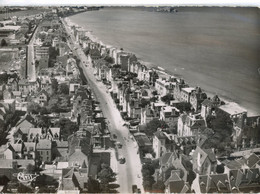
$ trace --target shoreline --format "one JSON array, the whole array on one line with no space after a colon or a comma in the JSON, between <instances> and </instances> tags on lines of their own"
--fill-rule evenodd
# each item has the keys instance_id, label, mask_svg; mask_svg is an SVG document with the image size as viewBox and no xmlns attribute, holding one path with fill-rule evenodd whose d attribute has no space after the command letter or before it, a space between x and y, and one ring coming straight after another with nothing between
<instances>
[{"instance_id":1,"label":"shoreline","mask_svg":"<svg viewBox=\"0 0 260 194\"><path fill-rule=\"evenodd\" d=\"M260 115L260 113L257 112L243 106L230 97L219 94L214 94L214 93L209 91L202 88L201 89L208 95L206 96L211 98L215 95L218 95L221 99L223 101L227 104L228 103L234 103L236 104L247 111L247 115L251 117ZM177 78L178 79L183 78L183 76L179 74L175 74L169 70L163 68L150 62L144 61L141 59L140 59L137 57L140 62L145 65L148 69L152 69L168 77L173 76ZM75 23L74 23L67 17L65 17L64 20L68 26L73 26L73 25L84 30L85 31L85 35L92 41L100 44L107 47L115 47L111 45L107 45L100 40L94 35L91 33L94 31L90 30L87 30L82 27L79 27L79 25ZM186 83L191 87L196 87L196 85L190 83L185 80L185 84ZM124 51L131 53L136 54L130 51L126 50Z\"/></svg>"}]
</instances>

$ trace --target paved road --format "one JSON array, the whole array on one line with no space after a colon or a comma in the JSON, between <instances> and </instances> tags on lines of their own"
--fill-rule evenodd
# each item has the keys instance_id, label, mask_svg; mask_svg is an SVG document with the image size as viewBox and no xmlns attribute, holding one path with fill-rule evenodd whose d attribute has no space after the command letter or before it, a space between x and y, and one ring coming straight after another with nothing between
<instances>
[{"instance_id":1,"label":"paved road","mask_svg":"<svg viewBox=\"0 0 260 194\"><path fill-rule=\"evenodd\" d=\"M36 75L35 61L34 56L34 45L35 39L37 32L38 29L37 29L36 29L28 45L27 60L27 73L29 80L36 81L37 76ZM36 27L38 28L38 26Z\"/></svg>"},{"instance_id":2,"label":"paved road","mask_svg":"<svg viewBox=\"0 0 260 194\"><path fill-rule=\"evenodd\" d=\"M104 115L107 119L109 123L110 132L117 135L117 140L123 145L122 149L122 153L123 153L126 160L126 164L121 164L117 163L118 174L117 177L117 181L120 186L117 190L121 193L132 193L132 185L136 184L141 190L143 192L141 172L141 164L139 156L137 153L138 149L135 142L129 138L130 134L127 128L123 126L124 122L109 93L106 92L106 88L101 82L97 82L93 72L94 71L89 61L78 44L74 44L76 43L75 39L68 28L66 27L67 32L71 35L71 39L69 40L70 48L72 48L73 52L79 56L81 60L80 66L83 70L84 75L87 79L90 86L97 97ZM89 65L86 68L85 64Z\"/></svg>"}]
</instances>

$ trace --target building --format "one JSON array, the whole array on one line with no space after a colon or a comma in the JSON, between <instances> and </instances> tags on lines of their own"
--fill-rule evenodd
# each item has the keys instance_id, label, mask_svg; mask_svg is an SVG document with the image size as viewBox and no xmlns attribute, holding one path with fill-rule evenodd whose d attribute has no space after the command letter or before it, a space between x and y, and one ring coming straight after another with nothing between
<instances>
[{"instance_id":1,"label":"building","mask_svg":"<svg viewBox=\"0 0 260 194\"><path fill-rule=\"evenodd\" d=\"M193 115L181 114L178 120L178 130L177 132L178 136L190 136L197 135L200 131L206 127L206 123L204 119L199 115L201 114Z\"/></svg>"},{"instance_id":2,"label":"building","mask_svg":"<svg viewBox=\"0 0 260 194\"><path fill-rule=\"evenodd\" d=\"M40 46L36 46L35 51L35 56L38 61L40 58L48 58L49 56L49 47Z\"/></svg>"},{"instance_id":3,"label":"building","mask_svg":"<svg viewBox=\"0 0 260 194\"><path fill-rule=\"evenodd\" d=\"M190 99L191 93L195 91L195 88L191 87L184 87L186 88L181 88L181 97L180 101L190 103Z\"/></svg>"},{"instance_id":4,"label":"building","mask_svg":"<svg viewBox=\"0 0 260 194\"><path fill-rule=\"evenodd\" d=\"M216 109L216 108L220 106L221 104L221 102L218 96L216 95L211 99L206 99L202 102L201 107L201 115L205 120L207 117L208 116L213 115L214 117Z\"/></svg>"},{"instance_id":5,"label":"building","mask_svg":"<svg viewBox=\"0 0 260 194\"><path fill-rule=\"evenodd\" d=\"M216 171L217 162L215 154L212 150L213 149L203 149L197 146L196 150L193 153L192 157L193 167L193 171L201 175L208 175L212 173L215 173Z\"/></svg>"},{"instance_id":6,"label":"building","mask_svg":"<svg viewBox=\"0 0 260 194\"><path fill-rule=\"evenodd\" d=\"M34 101L42 106L46 106L49 100L49 95L44 89L40 91L36 96L34 100Z\"/></svg>"},{"instance_id":7,"label":"building","mask_svg":"<svg viewBox=\"0 0 260 194\"><path fill-rule=\"evenodd\" d=\"M162 107L161 111L160 112L160 120L165 121L170 128L174 128L172 127L177 126L179 114L181 114L178 112L180 112L177 108L170 106L165 106L167 107Z\"/></svg>"},{"instance_id":8,"label":"building","mask_svg":"<svg viewBox=\"0 0 260 194\"><path fill-rule=\"evenodd\" d=\"M200 87L196 87L195 90L192 91L190 95L190 103L195 112L197 112L201 110L201 104L206 98L207 100L207 94L203 92L202 91Z\"/></svg>"},{"instance_id":9,"label":"building","mask_svg":"<svg viewBox=\"0 0 260 194\"><path fill-rule=\"evenodd\" d=\"M37 144L36 146L37 154L37 158L38 156L40 160L44 162L51 162L53 158L52 157L52 141L50 140L44 139L40 139Z\"/></svg>"}]
</instances>

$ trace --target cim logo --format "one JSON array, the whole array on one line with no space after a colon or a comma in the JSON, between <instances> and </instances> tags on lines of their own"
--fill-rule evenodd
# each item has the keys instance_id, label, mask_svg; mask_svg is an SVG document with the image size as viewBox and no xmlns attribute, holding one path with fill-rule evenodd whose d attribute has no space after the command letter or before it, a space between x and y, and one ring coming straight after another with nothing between
<instances>
[{"instance_id":1,"label":"cim logo","mask_svg":"<svg viewBox=\"0 0 260 194\"><path fill-rule=\"evenodd\" d=\"M23 183L27 183L27 184L32 182L35 178L39 176L40 175L30 174L25 174L21 172L20 171L17 175L17 179L21 182Z\"/></svg>"}]
</instances>

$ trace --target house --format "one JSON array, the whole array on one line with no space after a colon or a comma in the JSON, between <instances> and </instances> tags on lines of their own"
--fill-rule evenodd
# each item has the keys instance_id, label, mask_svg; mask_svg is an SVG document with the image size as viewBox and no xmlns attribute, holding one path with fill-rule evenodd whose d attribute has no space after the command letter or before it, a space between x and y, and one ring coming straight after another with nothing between
<instances>
[{"instance_id":1,"label":"house","mask_svg":"<svg viewBox=\"0 0 260 194\"><path fill-rule=\"evenodd\" d=\"M206 123L204 119L199 115L201 114L193 115L188 115L184 113L185 114L180 115L179 119L178 120L178 130L177 132L178 136L190 136L197 135L202 129L206 128Z\"/></svg>"},{"instance_id":2,"label":"house","mask_svg":"<svg viewBox=\"0 0 260 194\"><path fill-rule=\"evenodd\" d=\"M26 114L16 125L16 130L13 135L14 139L21 139L26 141L27 139L27 137L29 133L30 128L33 128L35 125L36 124L33 117L30 115Z\"/></svg>"},{"instance_id":3,"label":"house","mask_svg":"<svg viewBox=\"0 0 260 194\"><path fill-rule=\"evenodd\" d=\"M230 102L227 103L218 107L218 108L221 112L222 113L232 119L233 125L233 131L232 138L235 143L236 143L236 146L240 146L243 148L248 147L252 147L254 143L255 138L253 137L252 136L251 132L255 132L253 136L257 136L257 132L253 129L251 128L249 123L250 121L247 116L247 110L241 107L236 103ZM257 139L256 142L258 141Z\"/></svg>"},{"instance_id":4,"label":"house","mask_svg":"<svg viewBox=\"0 0 260 194\"><path fill-rule=\"evenodd\" d=\"M227 103L218 107L221 110L225 112L232 118L236 118L242 115L247 115L247 110L243 108L236 103L232 102L228 102L230 103Z\"/></svg>"},{"instance_id":5,"label":"house","mask_svg":"<svg viewBox=\"0 0 260 194\"><path fill-rule=\"evenodd\" d=\"M57 161L64 161L64 160L66 161L67 160L68 152L69 144L68 146L68 141L57 141L53 142L54 146L54 150L55 150L54 154L56 162Z\"/></svg>"},{"instance_id":6,"label":"house","mask_svg":"<svg viewBox=\"0 0 260 194\"><path fill-rule=\"evenodd\" d=\"M158 79L156 79L155 86L155 88L159 95L164 96L169 93L168 91L168 87L170 87L174 88L175 82L173 85L173 83L168 81L168 80L165 79L167 78L161 78L161 77Z\"/></svg>"},{"instance_id":7,"label":"house","mask_svg":"<svg viewBox=\"0 0 260 194\"><path fill-rule=\"evenodd\" d=\"M30 128L28 132L27 141L30 142L36 142L41 138L43 139L42 129L40 128Z\"/></svg>"},{"instance_id":8,"label":"house","mask_svg":"<svg viewBox=\"0 0 260 194\"><path fill-rule=\"evenodd\" d=\"M201 105L204 100L207 99L207 94L203 92L202 91L200 87L196 87L195 90L192 91L190 95L190 103L195 112L197 112L201 110Z\"/></svg>"},{"instance_id":9,"label":"house","mask_svg":"<svg viewBox=\"0 0 260 194\"><path fill-rule=\"evenodd\" d=\"M183 101L184 99L188 100L189 98L189 96L186 91L182 92L183 90L181 89L186 88L188 88L188 85L183 81L185 80L181 79L176 83L176 85L174 89L174 99L179 101ZM188 96L185 96L186 95Z\"/></svg>"},{"instance_id":10,"label":"house","mask_svg":"<svg viewBox=\"0 0 260 194\"><path fill-rule=\"evenodd\" d=\"M37 152L37 156L41 161L46 162L51 162L53 158L52 157L52 141L47 139L40 139L37 144L36 147Z\"/></svg>"},{"instance_id":11,"label":"house","mask_svg":"<svg viewBox=\"0 0 260 194\"><path fill-rule=\"evenodd\" d=\"M229 175L230 184L233 192L238 192L247 193L251 192L258 193L260 192L259 181L260 183L260 172L259 168L250 168L248 169L240 169L230 170Z\"/></svg>"},{"instance_id":12,"label":"house","mask_svg":"<svg viewBox=\"0 0 260 194\"><path fill-rule=\"evenodd\" d=\"M196 178L193 182L190 190L196 193L220 193L218 192L225 193L231 193L231 189L232 187L230 183L229 178L227 174L219 174L201 175L197 174Z\"/></svg>"},{"instance_id":13,"label":"house","mask_svg":"<svg viewBox=\"0 0 260 194\"><path fill-rule=\"evenodd\" d=\"M48 102L49 98L49 95L44 89L40 91L36 96L34 100L34 101L42 106L46 106Z\"/></svg>"},{"instance_id":14,"label":"house","mask_svg":"<svg viewBox=\"0 0 260 194\"><path fill-rule=\"evenodd\" d=\"M16 159L20 159L23 158L23 154L24 154L23 150L24 146L24 144L21 140L15 143L10 143L10 144L14 150L16 155Z\"/></svg>"},{"instance_id":15,"label":"house","mask_svg":"<svg viewBox=\"0 0 260 194\"><path fill-rule=\"evenodd\" d=\"M88 176L80 173L82 172L81 171L81 169L71 168L65 168L63 169L62 170L62 174L61 179L57 193L61 194L66 193L71 193L78 194L80 193L80 189L84 189L80 187L80 183L78 179L79 176L81 175L81 178L84 178L87 184ZM86 186L86 184L84 185Z\"/></svg>"},{"instance_id":16,"label":"house","mask_svg":"<svg viewBox=\"0 0 260 194\"><path fill-rule=\"evenodd\" d=\"M172 152L176 148L176 144L175 143L172 135L166 133L161 131L161 129L158 129L158 131L154 133L153 140L153 150L155 154L155 158L160 158L164 153L168 152Z\"/></svg>"},{"instance_id":17,"label":"house","mask_svg":"<svg viewBox=\"0 0 260 194\"><path fill-rule=\"evenodd\" d=\"M148 137L143 133L135 133L133 134L136 141L138 145L140 151L143 152L148 153L146 152L151 152L152 148L152 144Z\"/></svg>"},{"instance_id":18,"label":"house","mask_svg":"<svg viewBox=\"0 0 260 194\"><path fill-rule=\"evenodd\" d=\"M88 156L84 153L83 154L81 146L76 146L74 150L75 150L74 153L73 153L69 156L68 161L70 167L75 167L83 169L83 168L87 169L89 164L89 160Z\"/></svg>"},{"instance_id":19,"label":"house","mask_svg":"<svg viewBox=\"0 0 260 194\"><path fill-rule=\"evenodd\" d=\"M10 143L9 143L2 145L0 148L0 159L15 159L20 157L16 154L14 149Z\"/></svg>"},{"instance_id":20,"label":"house","mask_svg":"<svg viewBox=\"0 0 260 194\"><path fill-rule=\"evenodd\" d=\"M45 46L36 46L35 49L35 56L38 61L40 58L48 58L49 56L49 47Z\"/></svg>"},{"instance_id":21,"label":"house","mask_svg":"<svg viewBox=\"0 0 260 194\"><path fill-rule=\"evenodd\" d=\"M208 117L206 116L213 115L214 117L216 109L216 108L220 106L221 104L221 102L218 96L216 95L214 96L210 99L211 98L207 99L206 99L202 102L201 107L201 116L205 119Z\"/></svg>"},{"instance_id":22,"label":"house","mask_svg":"<svg viewBox=\"0 0 260 194\"><path fill-rule=\"evenodd\" d=\"M48 139L54 141L59 141L60 139L60 128L49 128L47 131L46 135L46 139Z\"/></svg>"},{"instance_id":23,"label":"house","mask_svg":"<svg viewBox=\"0 0 260 194\"><path fill-rule=\"evenodd\" d=\"M185 88L181 88L181 97L180 101L185 102L186 102L190 103L190 99L191 93L195 91L195 88L191 87L183 87Z\"/></svg>"},{"instance_id":24,"label":"house","mask_svg":"<svg viewBox=\"0 0 260 194\"><path fill-rule=\"evenodd\" d=\"M190 191L190 187L189 183L184 181L184 180L180 178L180 170L172 170L171 173L170 177L166 180L165 185L165 193L189 193Z\"/></svg>"},{"instance_id":25,"label":"house","mask_svg":"<svg viewBox=\"0 0 260 194\"><path fill-rule=\"evenodd\" d=\"M180 112L177 108L170 106L165 106L164 108L163 106L160 112L160 120L165 121L170 128L174 128L172 127L177 126L178 118L180 113L178 112Z\"/></svg>"},{"instance_id":26,"label":"house","mask_svg":"<svg viewBox=\"0 0 260 194\"><path fill-rule=\"evenodd\" d=\"M32 160L36 159L36 143L34 142L24 142L24 146L23 150L24 158L29 160L30 159L34 159Z\"/></svg>"},{"instance_id":27,"label":"house","mask_svg":"<svg viewBox=\"0 0 260 194\"><path fill-rule=\"evenodd\" d=\"M11 113L13 114L15 113L16 103L15 99L5 99L7 100L0 101L0 107L4 107L5 109L6 110Z\"/></svg>"},{"instance_id":28,"label":"house","mask_svg":"<svg viewBox=\"0 0 260 194\"><path fill-rule=\"evenodd\" d=\"M20 92L21 90L22 94L28 94L30 92L29 85L28 81L25 79L21 80L19 80L18 87Z\"/></svg>"},{"instance_id":29,"label":"house","mask_svg":"<svg viewBox=\"0 0 260 194\"><path fill-rule=\"evenodd\" d=\"M69 86L69 94L75 94L76 90L80 87L80 84L78 83L70 83Z\"/></svg>"},{"instance_id":30,"label":"house","mask_svg":"<svg viewBox=\"0 0 260 194\"><path fill-rule=\"evenodd\" d=\"M98 49L94 48L95 49L90 49L90 52L89 53L92 60L97 60L101 58L101 55Z\"/></svg>"},{"instance_id":31,"label":"house","mask_svg":"<svg viewBox=\"0 0 260 194\"><path fill-rule=\"evenodd\" d=\"M216 171L216 168L217 162L215 154L212 150L213 149L203 149L197 146L196 150L194 151L192 156L193 166L193 171L201 175L207 175Z\"/></svg>"},{"instance_id":32,"label":"house","mask_svg":"<svg viewBox=\"0 0 260 194\"><path fill-rule=\"evenodd\" d=\"M200 138L199 138L198 137L198 136L182 136L174 135L174 139L173 137L175 143L178 147L178 152L181 153L188 155L189 154L193 151L192 150L196 149L197 144L198 145L201 145L204 140L205 142L205 139L200 140ZM201 135L199 136L199 137L201 137Z\"/></svg>"},{"instance_id":33,"label":"house","mask_svg":"<svg viewBox=\"0 0 260 194\"><path fill-rule=\"evenodd\" d=\"M81 152L87 156L89 156L89 155L92 151L91 133L90 132L83 129L81 130L83 131L78 131L70 136L68 137L69 149L68 154L69 156L73 154L75 151L75 149L80 147L81 148Z\"/></svg>"}]
</instances>

